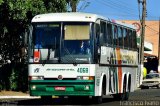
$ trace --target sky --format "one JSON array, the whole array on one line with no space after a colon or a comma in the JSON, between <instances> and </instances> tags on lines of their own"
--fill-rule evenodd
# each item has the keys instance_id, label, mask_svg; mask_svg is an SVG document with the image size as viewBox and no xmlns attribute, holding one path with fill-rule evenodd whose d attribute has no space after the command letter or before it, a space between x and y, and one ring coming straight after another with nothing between
<instances>
[{"instance_id":1,"label":"sky","mask_svg":"<svg viewBox=\"0 0 160 106\"><path fill-rule=\"evenodd\" d=\"M80 12L86 12L98 14L112 19L123 20L139 20L142 14L142 4L141 2L139 6L138 4L138 0L81 0L81 1L78 6L78 9L76 9ZM146 20L159 20L160 14L160 0L146 0L147 2L146 8L147 10L147 15ZM139 0L141 1L143 0Z\"/></svg>"}]
</instances>

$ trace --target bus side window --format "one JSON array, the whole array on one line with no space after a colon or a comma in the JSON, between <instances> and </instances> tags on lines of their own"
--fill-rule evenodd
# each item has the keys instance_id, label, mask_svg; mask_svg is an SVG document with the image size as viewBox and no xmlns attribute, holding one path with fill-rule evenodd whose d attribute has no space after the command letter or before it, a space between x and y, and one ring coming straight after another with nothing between
<instances>
[{"instance_id":1,"label":"bus side window","mask_svg":"<svg viewBox=\"0 0 160 106\"><path fill-rule=\"evenodd\" d=\"M107 35L108 36L107 39L108 37L107 42L111 47L113 43L112 34L112 26L109 22L107 25Z\"/></svg>"},{"instance_id":2,"label":"bus side window","mask_svg":"<svg viewBox=\"0 0 160 106\"><path fill-rule=\"evenodd\" d=\"M104 45L106 42L106 22L101 21L101 26L100 24L101 28L100 26L101 29L99 41L100 42L100 46Z\"/></svg>"},{"instance_id":3,"label":"bus side window","mask_svg":"<svg viewBox=\"0 0 160 106\"><path fill-rule=\"evenodd\" d=\"M118 27L118 36L119 46L122 47L123 45L123 37L122 28L120 27Z\"/></svg>"},{"instance_id":4,"label":"bus side window","mask_svg":"<svg viewBox=\"0 0 160 106\"><path fill-rule=\"evenodd\" d=\"M114 30L114 25L112 25L112 35L113 43L113 47L115 45L115 41Z\"/></svg>"},{"instance_id":5,"label":"bus side window","mask_svg":"<svg viewBox=\"0 0 160 106\"><path fill-rule=\"evenodd\" d=\"M98 63L100 58L99 54L100 56L100 26L97 22L95 25L95 41L94 46L95 44L94 49L94 54L95 52L94 57L95 64L96 63Z\"/></svg>"},{"instance_id":6,"label":"bus side window","mask_svg":"<svg viewBox=\"0 0 160 106\"><path fill-rule=\"evenodd\" d=\"M136 31L133 31L133 40L132 38L133 43L133 47L136 51L137 48L137 44L136 37Z\"/></svg>"},{"instance_id":7,"label":"bus side window","mask_svg":"<svg viewBox=\"0 0 160 106\"><path fill-rule=\"evenodd\" d=\"M132 43L132 30L129 30L129 40L130 44L129 42L129 48L132 49L133 48L132 45L133 41Z\"/></svg>"},{"instance_id":8,"label":"bus side window","mask_svg":"<svg viewBox=\"0 0 160 106\"><path fill-rule=\"evenodd\" d=\"M113 37L114 45L117 46L118 46L118 31L117 26L114 26L113 31L114 32L113 36L114 38Z\"/></svg>"},{"instance_id":9,"label":"bus side window","mask_svg":"<svg viewBox=\"0 0 160 106\"><path fill-rule=\"evenodd\" d=\"M100 44L99 40L100 38L100 28L99 24L96 24L96 33L95 31L96 35L96 45L99 46Z\"/></svg>"},{"instance_id":10,"label":"bus side window","mask_svg":"<svg viewBox=\"0 0 160 106\"><path fill-rule=\"evenodd\" d=\"M104 22L104 28L103 26L104 34L104 39L103 40L106 45L107 41L107 33L106 26L106 22Z\"/></svg>"},{"instance_id":11,"label":"bus side window","mask_svg":"<svg viewBox=\"0 0 160 106\"><path fill-rule=\"evenodd\" d=\"M123 31L124 44L124 47L127 48L128 48L128 37L127 33L128 33L127 29L124 28Z\"/></svg>"}]
</instances>

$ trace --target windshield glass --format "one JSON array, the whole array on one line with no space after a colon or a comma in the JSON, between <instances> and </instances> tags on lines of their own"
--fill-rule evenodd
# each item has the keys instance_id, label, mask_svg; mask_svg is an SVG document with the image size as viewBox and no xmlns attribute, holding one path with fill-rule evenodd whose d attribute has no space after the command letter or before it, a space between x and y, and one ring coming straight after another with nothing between
<instances>
[{"instance_id":1,"label":"windshield glass","mask_svg":"<svg viewBox=\"0 0 160 106\"><path fill-rule=\"evenodd\" d=\"M37 23L33 24L33 32L31 40L30 53L29 63L30 62L47 63L57 63L59 59L60 40L61 31L61 27L60 23Z\"/></svg>"},{"instance_id":2,"label":"windshield glass","mask_svg":"<svg viewBox=\"0 0 160 106\"><path fill-rule=\"evenodd\" d=\"M91 42L92 37L90 35L90 24L88 23L65 23L64 26L64 34L63 38L62 55L62 63L91 63L92 59L91 61L92 47L94 46L91 46L92 42L91 44L92 40Z\"/></svg>"},{"instance_id":3,"label":"windshield glass","mask_svg":"<svg viewBox=\"0 0 160 106\"><path fill-rule=\"evenodd\" d=\"M92 61L93 47L93 38L90 33L91 33L90 28L90 23L86 22L65 22L61 23L34 23L33 26L33 30L31 35L30 33L29 53L29 62L32 63L40 63L44 64L49 63L66 63L70 64L79 63L84 63L84 64L93 62Z\"/></svg>"},{"instance_id":4,"label":"windshield glass","mask_svg":"<svg viewBox=\"0 0 160 106\"><path fill-rule=\"evenodd\" d=\"M39 25L35 25L35 29L34 32L35 36L34 40L35 48L39 49L44 48L42 49L49 48L56 49L56 46L59 45L60 33L60 25L58 24L48 24L44 25L46 24L43 24Z\"/></svg>"},{"instance_id":5,"label":"windshield glass","mask_svg":"<svg viewBox=\"0 0 160 106\"><path fill-rule=\"evenodd\" d=\"M146 77L146 79L148 79L159 78L159 74L148 74Z\"/></svg>"}]
</instances>

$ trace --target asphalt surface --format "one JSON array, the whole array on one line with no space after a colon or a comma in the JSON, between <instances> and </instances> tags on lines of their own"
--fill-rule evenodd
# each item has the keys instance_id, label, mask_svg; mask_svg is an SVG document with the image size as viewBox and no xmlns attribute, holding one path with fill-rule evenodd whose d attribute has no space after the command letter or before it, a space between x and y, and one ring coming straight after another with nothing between
<instances>
[{"instance_id":1,"label":"asphalt surface","mask_svg":"<svg viewBox=\"0 0 160 106\"><path fill-rule=\"evenodd\" d=\"M148 89L142 89L144 90L139 89L132 93L130 93L130 97L128 101L114 101L112 96L109 96L103 99L103 103L101 104L95 104L93 100L91 99L74 98L70 99L66 98L54 98L50 101L47 100L43 101L41 99L37 98L27 98L23 99L23 98L20 99L16 98L0 99L0 105L6 106L12 105L10 106L23 105L39 105L44 106L49 105L49 106L53 105L68 106L76 105L81 106L81 105L100 106L160 106L160 89L155 88L152 88Z\"/></svg>"}]
</instances>

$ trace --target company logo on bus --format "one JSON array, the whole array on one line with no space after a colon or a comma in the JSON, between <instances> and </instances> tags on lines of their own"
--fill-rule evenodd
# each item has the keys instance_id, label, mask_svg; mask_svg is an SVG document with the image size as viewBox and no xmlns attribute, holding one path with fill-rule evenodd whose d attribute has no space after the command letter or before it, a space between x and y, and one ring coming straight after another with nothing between
<instances>
[{"instance_id":1,"label":"company logo on bus","mask_svg":"<svg viewBox=\"0 0 160 106\"><path fill-rule=\"evenodd\" d=\"M34 71L34 73L39 73L40 68L36 68Z\"/></svg>"},{"instance_id":2,"label":"company logo on bus","mask_svg":"<svg viewBox=\"0 0 160 106\"><path fill-rule=\"evenodd\" d=\"M38 51L34 51L34 62L39 62L40 58L40 52Z\"/></svg>"},{"instance_id":3,"label":"company logo on bus","mask_svg":"<svg viewBox=\"0 0 160 106\"><path fill-rule=\"evenodd\" d=\"M58 78L58 80L62 80L63 79L62 75L59 75Z\"/></svg>"}]
</instances>

